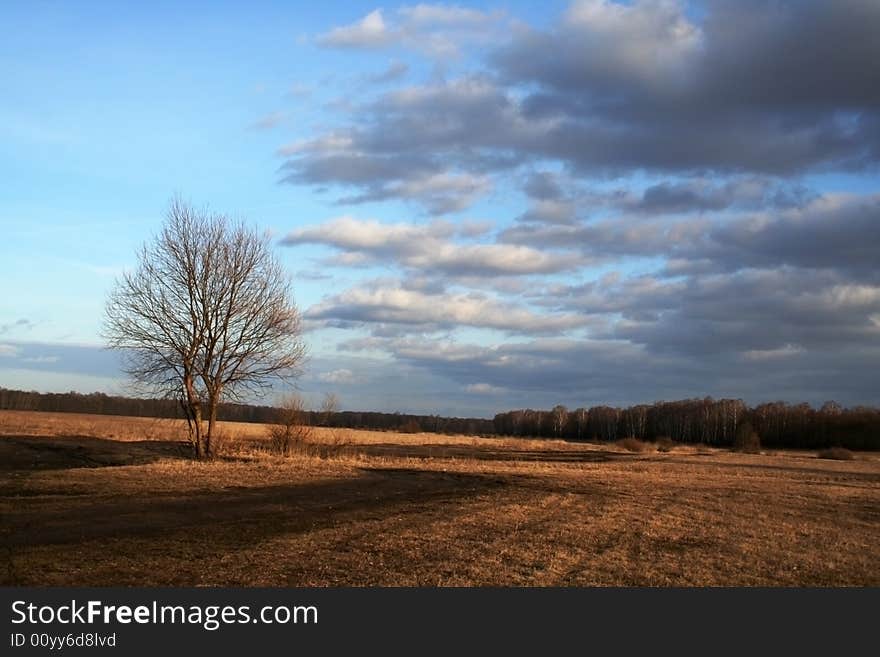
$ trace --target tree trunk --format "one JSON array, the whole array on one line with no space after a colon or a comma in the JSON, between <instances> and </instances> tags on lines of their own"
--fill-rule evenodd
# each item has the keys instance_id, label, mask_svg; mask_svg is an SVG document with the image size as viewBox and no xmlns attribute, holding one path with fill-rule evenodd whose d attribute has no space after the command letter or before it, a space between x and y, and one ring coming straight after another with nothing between
<instances>
[{"instance_id":1,"label":"tree trunk","mask_svg":"<svg viewBox=\"0 0 880 657\"><path fill-rule=\"evenodd\" d=\"M214 441L217 418L217 412L220 396L220 389L209 392L208 401L209 408L208 411L208 428L205 440L205 456L210 459L214 457L216 441Z\"/></svg>"},{"instance_id":2,"label":"tree trunk","mask_svg":"<svg viewBox=\"0 0 880 657\"><path fill-rule=\"evenodd\" d=\"M205 451L206 457L210 459L214 457L214 441L211 441L215 434L217 407L216 402L212 402L210 405L207 433L205 439Z\"/></svg>"},{"instance_id":3,"label":"tree trunk","mask_svg":"<svg viewBox=\"0 0 880 657\"><path fill-rule=\"evenodd\" d=\"M201 400L200 400L191 378L185 378L184 382L187 396L188 414L187 418L190 429L190 438L194 453L195 459L200 459L204 456L209 456L207 445L203 445L202 418Z\"/></svg>"},{"instance_id":4,"label":"tree trunk","mask_svg":"<svg viewBox=\"0 0 880 657\"><path fill-rule=\"evenodd\" d=\"M203 448L202 415L200 402L197 400L192 402L193 424L194 429L193 444L195 456L197 459L201 459L205 455L205 451Z\"/></svg>"}]
</instances>

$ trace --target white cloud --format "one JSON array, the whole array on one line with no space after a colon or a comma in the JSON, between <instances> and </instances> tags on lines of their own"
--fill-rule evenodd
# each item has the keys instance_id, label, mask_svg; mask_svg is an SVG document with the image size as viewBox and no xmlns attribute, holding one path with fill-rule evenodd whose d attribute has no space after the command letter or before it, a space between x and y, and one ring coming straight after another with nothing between
<instances>
[{"instance_id":1,"label":"white cloud","mask_svg":"<svg viewBox=\"0 0 880 657\"><path fill-rule=\"evenodd\" d=\"M317 378L322 382L336 384L353 384L358 382L358 379L350 369L344 368L318 374Z\"/></svg>"},{"instance_id":2,"label":"white cloud","mask_svg":"<svg viewBox=\"0 0 880 657\"><path fill-rule=\"evenodd\" d=\"M415 25L427 25L431 26L444 24L449 25L483 25L499 17L499 13L489 14L476 10L454 6L426 4L422 3L415 6L399 8L399 13L405 18Z\"/></svg>"},{"instance_id":3,"label":"white cloud","mask_svg":"<svg viewBox=\"0 0 880 657\"><path fill-rule=\"evenodd\" d=\"M5 344L0 344L0 357L9 358L15 358L21 353L21 349L13 345Z\"/></svg>"},{"instance_id":4,"label":"white cloud","mask_svg":"<svg viewBox=\"0 0 880 657\"><path fill-rule=\"evenodd\" d=\"M374 49L396 46L422 52L430 56L444 58L457 56L464 44L471 42L488 43L496 36L494 27L501 24L504 14L497 11L488 13L473 9L442 5L420 4L415 6L401 7L387 21L382 9L376 9L352 24L336 27L317 37L316 42L322 47L360 49Z\"/></svg>"},{"instance_id":5,"label":"white cloud","mask_svg":"<svg viewBox=\"0 0 880 657\"><path fill-rule=\"evenodd\" d=\"M306 310L306 319L354 323L360 325L384 324L418 326L430 331L465 326L495 329L511 333L528 334L558 333L584 326L588 322L584 317L572 314L558 314L536 313L521 305L507 302L478 293L433 293L405 288L389 280L380 280L355 287L327 298Z\"/></svg>"},{"instance_id":6,"label":"white cloud","mask_svg":"<svg viewBox=\"0 0 880 657\"><path fill-rule=\"evenodd\" d=\"M334 28L327 33L318 37L317 41L319 45L328 47L347 48L378 48L383 47L391 43L394 37L386 26L381 9L376 9L365 16L360 20L352 24Z\"/></svg>"},{"instance_id":7,"label":"white cloud","mask_svg":"<svg viewBox=\"0 0 880 657\"><path fill-rule=\"evenodd\" d=\"M583 62L584 68L604 75L613 71L617 75L626 75L653 83L661 72L669 73L671 68L683 66L691 55L695 54L702 42L701 29L687 19L681 4L672 0L638 0L630 6L605 0L575 0L564 16L564 31L571 30L573 37L579 41L584 53L592 53Z\"/></svg>"},{"instance_id":8,"label":"white cloud","mask_svg":"<svg viewBox=\"0 0 880 657\"><path fill-rule=\"evenodd\" d=\"M352 137L344 134L336 133L330 133L317 138L305 140L299 140L283 146L278 150L278 154L284 156L290 156L304 153L329 154L348 151L354 144Z\"/></svg>"},{"instance_id":9,"label":"white cloud","mask_svg":"<svg viewBox=\"0 0 880 657\"><path fill-rule=\"evenodd\" d=\"M455 224L436 220L428 224L384 223L373 220L359 220L347 215L321 224L292 231L280 242L285 245L320 244L334 247L343 251L350 264L364 264L366 258L389 264L389 259L402 267L426 271L436 271L458 276L536 275L570 270L582 264L580 258L574 254L555 251L541 251L524 245L492 243L488 244L460 243L451 239L456 233Z\"/></svg>"},{"instance_id":10,"label":"white cloud","mask_svg":"<svg viewBox=\"0 0 880 657\"><path fill-rule=\"evenodd\" d=\"M803 353L804 349L797 345L787 344L781 347L773 349L753 350L748 350L743 354L746 359L752 361L758 361L775 360L787 358Z\"/></svg>"},{"instance_id":11,"label":"white cloud","mask_svg":"<svg viewBox=\"0 0 880 657\"><path fill-rule=\"evenodd\" d=\"M483 395L494 394L498 394L504 392L506 388L499 387L486 383L476 383L465 386L465 391L470 393Z\"/></svg>"},{"instance_id":12,"label":"white cloud","mask_svg":"<svg viewBox=\"0 0 880 657\"><path fill-rule=\"evenodd\" d=\"M26 363L41 364L46 364L55 363L59 361L59 356L37 356L35 357L29 357L21 358L20 362Z\"/></svg>"}]
</instances>

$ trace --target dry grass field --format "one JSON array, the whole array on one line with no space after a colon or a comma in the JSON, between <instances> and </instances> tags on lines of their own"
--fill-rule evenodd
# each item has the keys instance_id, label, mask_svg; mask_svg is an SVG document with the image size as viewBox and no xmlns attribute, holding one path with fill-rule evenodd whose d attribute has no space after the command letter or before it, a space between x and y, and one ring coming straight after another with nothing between
<instances>
[{"instance_id":1,"label":"dry grass field","mask_svg":"<svg viewBox=\"0 0 880 657\"><path fill-rule=\"evenodd\" d=\"M189 460L180 423L168 420L0 411L0 583L13 585L448 586L736 585L757 586L880 586L880 456L863 453L848 461L821 459L814 453L739 454L724 450L687 447L633 452L614 446L418 434L315 430L308 448L286 459L266 453L265 426L229 423L223 425L225 457L206 464Z\"/></svg>"}]
</instances>

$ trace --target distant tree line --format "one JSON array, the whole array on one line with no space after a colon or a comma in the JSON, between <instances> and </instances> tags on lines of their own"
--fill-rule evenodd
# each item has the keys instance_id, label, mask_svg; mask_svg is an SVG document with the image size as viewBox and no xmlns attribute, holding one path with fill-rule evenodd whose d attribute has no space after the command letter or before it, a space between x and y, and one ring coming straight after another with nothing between
<instances>
[{"instance_id":1,"label":"distant tree line","mask_svg":"<svg viewBox=\"0 0 880 657\"><path fill-rule=\"evenodd\" d=\"M492 420L394 413L346 411L327 413L320 411L303 411L304 421L312 425L411 433L422 432L473 435L497 435L602 442L631 437L651 441L666 438L683 443L700 443L715 446L731 446L741 424L749 422L765 447L813 449L832 447L872 450L880 449L880 409L862 406L845 408L834 402L827 402L817 409L808 404L790 404L780 401L761 404L750 408L741 400L704 398L637 405L624 408L600 406L570 410L560 404L550 410L521 409L498 414ZM184 417L176 400L132 398L95 393L39 393L0 388L0 409L178 418ZM219 420L270 424L279 422L281 410L273 407L226 403L219 406Z\"/></svg>"},{"instance_id":2,"label":"distant tree line","mask_svg":"<svg viewBox=\"0 0 880 657\"><path fill-rule=\"evenodd\" d=\"M666 438L683 443L699 443L717 446L732 446L738 428L744 423L749 422L765 447L812 449L838 446L853 449L880 449L880 409L861 406L845 408L835 402L826 402L819 410L806 403L792 405L782 401L766 403L750 408L741 400L707 398L637 405L624 408L600 406L570 410L561 405L549 410L516 410L498 414L494 417L495 432L501 435L555 438L577 441L611 441L631 437L651 441Z\"/></svg>"},{"instance_id":3,"label":"distant tree line","mask_svg":"<svg viewBox=\"0 0 880 657\"><path fill-rule=\"evenodd\" d=\"M59 393L43 393L0 388L0 410L10 410L99 414L184 419L184 414L179 401L172 399L156 399L113 396L98 392L85 394L75 392ZM264 423L272 423L276 415L276 409L266 406L257 406L227 403L220 405L219 420Z\"/></svg>"},{"instance_id":4,"label":"distant tree line","mask_svg":"<svg viewBox=\"0 0 880 657\"><path fill-rule=\"evenodd\" d=\"M179 401L171 399L148 399L106 395L102 393L43 393L0 388L0 410L10 410L84 413L185 419ZM494 434L494 422L488 419L460 418L394 413L342 411L330 413L306 410L302 412L303 422L310 425L414 433L423 431L440 433L474 435ZM275 407L228 403L221 403L218 408L218 420L270 424L279 422L283 411Z\"/></svg>"},{"instance_id":5,"label":"distant tree line","mask_svg":"<svg viewBox=\"0 0 880 657\"><path fill-rule=\"evenodd\" d=\"M341 411L334 413L325 419L319 418L319 412L311 412L315 423L340 428L355 428L408 433L429 432L446 434L483 435L493 435L495 431L494 421L489 419L448 417L394 413Z\"/></svg>"}]
</instances>

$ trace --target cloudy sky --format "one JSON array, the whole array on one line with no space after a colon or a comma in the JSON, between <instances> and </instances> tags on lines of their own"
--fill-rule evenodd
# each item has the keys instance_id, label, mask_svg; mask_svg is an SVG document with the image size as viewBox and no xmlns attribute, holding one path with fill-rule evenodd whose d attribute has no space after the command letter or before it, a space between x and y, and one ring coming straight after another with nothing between
<instances>
[{"instance_id":1,"label":"cloudy sky","mask_svg":"<svg viewBox=\"0 0 880 657\"><path fill-rule=\"evenodd\" d=\"M118 273L133 266L135 248L156 233L173 193L270 230L306 321L310 360L300 388L313 399L334 390L348 409L486 416L509 408L621 404L706 396L879 405L880 327L880 4L875 0L577 1L460 4L278 3L5 3L0 13L0 257L0 386L41 390L124 391L116 360L99 339L104 300Z\"/></svg>"}]
</instances>

